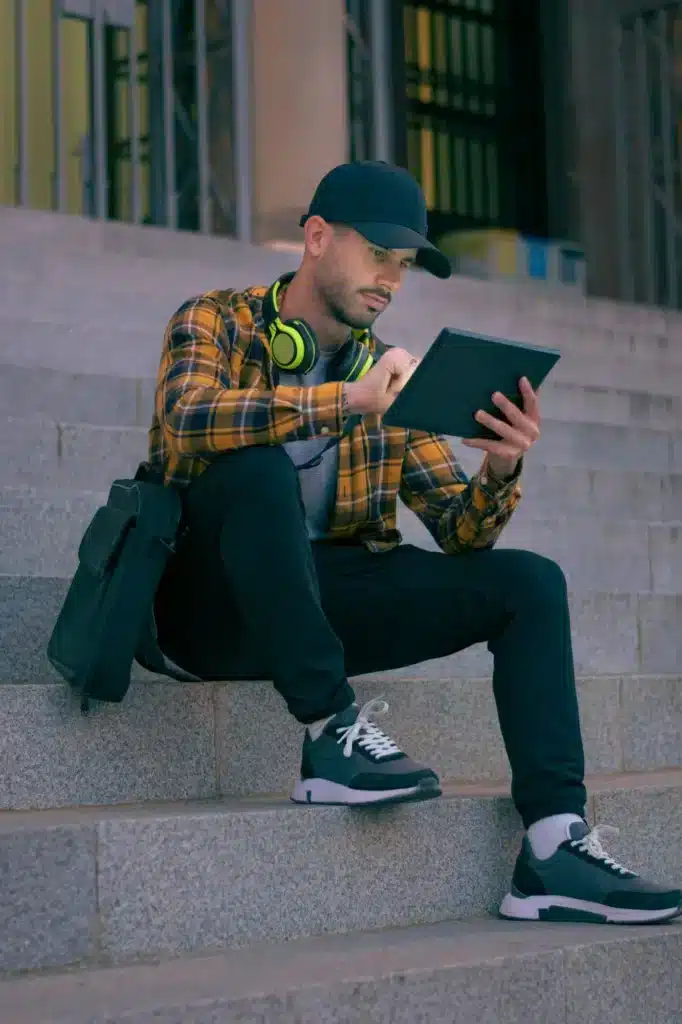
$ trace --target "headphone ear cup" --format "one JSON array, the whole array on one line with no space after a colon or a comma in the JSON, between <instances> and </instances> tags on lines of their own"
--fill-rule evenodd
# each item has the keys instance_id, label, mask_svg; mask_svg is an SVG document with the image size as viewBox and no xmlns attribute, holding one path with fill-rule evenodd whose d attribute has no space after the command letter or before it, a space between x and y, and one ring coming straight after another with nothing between
<instances>
[{"instance_id":1,"label":"headphone ear cup","mask_svg":"<svg viewBox=\"0 0 682 1024\"><path fill-rule=\"evenodd\" d=\"M318 348L315 334L306 321L294 319L286 321L281 321L277 318L274 323L271 334L271 348L273 360L279 369L286 372L300 374L305 374L311 371L317 362L318 356Z\"/></svg>"}]
</instances>

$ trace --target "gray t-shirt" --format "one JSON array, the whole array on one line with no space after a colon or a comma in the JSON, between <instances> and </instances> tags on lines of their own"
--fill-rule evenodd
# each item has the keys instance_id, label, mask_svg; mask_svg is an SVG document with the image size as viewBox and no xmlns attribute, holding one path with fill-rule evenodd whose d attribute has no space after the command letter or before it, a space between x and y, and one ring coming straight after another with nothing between
<instances>
[{"instance_id":1,"label":"gray t-shirt","mask_svg":"<svg viewBox=\"0 0 682 1024\"><path fill-rule=\"evenodd\" d=\"M326 536L335 499L337 486L338 456L338 445L335 445L323 455L320 465L300 471L298 475L306 517L306 526L310 540L317 540ZM299 375L280 372L280 384L309 387L325 383L329 380L329 367L335 353L329 354L321 353L317 363L313 370L304 375ZM299 466L314 458L329 443L330 437L322 437L309 440L288 442L283 445L295 466Z\"/></svg>"}]
</instances>

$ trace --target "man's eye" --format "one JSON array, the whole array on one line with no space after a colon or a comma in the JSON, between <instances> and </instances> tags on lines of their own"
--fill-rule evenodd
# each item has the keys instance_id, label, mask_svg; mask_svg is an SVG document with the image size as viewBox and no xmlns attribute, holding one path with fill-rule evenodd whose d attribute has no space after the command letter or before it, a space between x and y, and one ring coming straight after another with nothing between
<instances>
[{"instance_id":1,"label":"man's eye","mask_svg":"<svg viewBox=\"0 0 682 1024\"><path fill-rule=\"evenodd\" d=\"M378 260L384 260L386 257L386 253L382 250L376 250L377 249L373 250L374 257Z\"/></svg>"}]
</instances>

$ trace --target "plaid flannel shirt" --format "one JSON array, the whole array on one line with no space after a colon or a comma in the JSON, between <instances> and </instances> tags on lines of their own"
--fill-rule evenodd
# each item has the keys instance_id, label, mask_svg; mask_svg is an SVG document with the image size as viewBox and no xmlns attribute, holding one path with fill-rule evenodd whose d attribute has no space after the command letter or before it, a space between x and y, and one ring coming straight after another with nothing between
<instances>
[{"instance_id":1,"label":"plaid flannel shirt","mask_svg":"<svg viewBox=\"0 0 682 1024\"><path fill-rule=\"evenodd\" d=\"M280 386L263 325L261 309L266 287L254 287L241 292L233 290L213 291L185 302L172 317L166 329L155 394L155 410L149 434L150 463L163 468L165 483L184 489L219 455L248 445L271 445L292 441L339 436L343 431L342 383L334 381L312 387ZM449 555L493 546L520 500L519 469L510 480L497 480L484 466L469 480L443 437L424 432L383 426L379 415L368 415L339 443L337 492L329 530L330 538L359 540L375 552L393 547L402 541L396 526L398 496L419 517L443 551Z\"/></svg>"}]
</instances>

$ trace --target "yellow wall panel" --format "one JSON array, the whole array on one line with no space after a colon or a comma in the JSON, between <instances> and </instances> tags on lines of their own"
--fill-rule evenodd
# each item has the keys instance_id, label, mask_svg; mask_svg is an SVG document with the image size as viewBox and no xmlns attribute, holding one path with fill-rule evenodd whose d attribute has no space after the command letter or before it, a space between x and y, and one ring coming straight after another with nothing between
<instances>
[{"instance_id":1,"label":"yellow wall panel","mask_svg":"<svg viewBox=\"0 0 682 1024\"><path fill-rule=\"evenodd\" d=\"M51 32L52 0L32 0L27 6L26 39L28 64L27 85L27 122L28 202L32 208L49 209L53 204L53 179L55 167L53 110L54 106ZM88 131L88 96L87 31L85 23L63 18L62 75L62 120L67 158L67 180L68 210L75 213L82 211L81 169L77 151L80 140ZM18 109L14 0L0 0L0 203L10 205L17 201Z\"/></svg>"}]
</instances>

